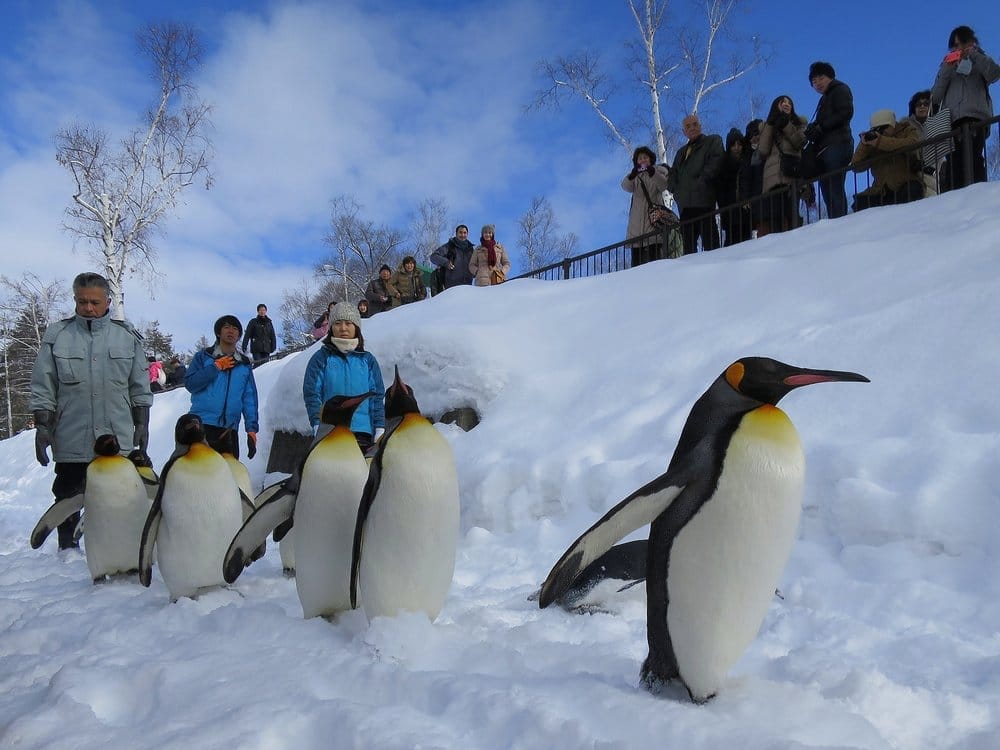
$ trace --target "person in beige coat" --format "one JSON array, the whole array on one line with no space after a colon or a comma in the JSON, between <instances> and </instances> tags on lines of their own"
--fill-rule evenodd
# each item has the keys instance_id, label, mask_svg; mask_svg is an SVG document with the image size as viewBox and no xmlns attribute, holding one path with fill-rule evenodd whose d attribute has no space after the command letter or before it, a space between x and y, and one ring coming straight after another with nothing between
<instances>
[{"instance_id":1,"label":"person in beige coat","mask_svg":"<svg viewBox=\"0 0 1000 750\"><path fill-rule=\"evenodd\" d=\"M665 166L656 164L656 154L647 146L639 146L633 153L631 171L620 181L623 190L632 194L626 233L626 238L640 237L653 231L649 216L650 203L646 198L646 192L653 204L660 204L663 200L662 195L667 186L669 169ZM662 237L657 235L628 246L631 250L631 266L635 267L662 257Z\"/></svg>"},{"instance_id":2,"label":"person in beige coat","mask_svg":"<svg viewBox=\"0 0 1000 750\"><path fill-rule=\"evenodd\" d=\"M392 275L387 285L391 299L392 307L396 307L425 299L426 292L421 271L416 268L416 259L408 254L402 261L397 269Z\"/></svg>"},{"instance_id":3,"label":"person in beige coat","mask_svg":"<svg viewBox=\"0 0 1000 750\"><path fill-rule=\"evenodd\" d=\"M504 282L511 267L510 259L503 245L495 239L495 226L490 223L482 227L480 243L475 249L469 264L469 269L474 277L474 286L487 286Z\"/></svg>"},{"instance_id":4,"label":"person in beige coat","mask_svg":"<svg viewBox=\"0 0 1000 750\"><path fill-rule=\"evenodd\" d=\"M853 209L859 211L871 207L906 203L923 197L924 190L919 153L915 150L905 150L919 142L919 134L914 125L907 119L897 123L894 111L883 109L873 113L870 119L871 129L860 135L860 142L851 161L855 172L862 172L869 168L874 179L870 187L856 193ZM858 166L871 159L877 159L869 166Z\"/></svg>"},{"instance_id":5,"label":"person in beige coat","mask_svg":"<svg viewBox=\"0 0 1000 750\"><path fill-rule=\"evenodd\" d=\"M783 174L781 167L781 155L800 157L805 139L804 133L807 120L796 113L790 97L783 95L773 100L767 119L761 128L758 146L758 153L763 161L762 188L764 197L762 222L757 236L792 229L799 225L798 198L792 195L793 178Z\"/></svg>"}]
</instances>

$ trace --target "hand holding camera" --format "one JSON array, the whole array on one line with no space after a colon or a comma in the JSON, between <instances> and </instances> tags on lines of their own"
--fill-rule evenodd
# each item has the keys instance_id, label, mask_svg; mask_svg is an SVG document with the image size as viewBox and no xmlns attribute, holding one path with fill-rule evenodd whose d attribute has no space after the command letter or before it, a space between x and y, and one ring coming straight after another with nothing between
<instances>
[{"instance_id":1,"label":"hand holding camera","mask_svg":"<svg viewBox=\"0 0 1000 750\"><path fill-rule=\"evenodd\" d=\"M876 141L879 137L879 133L873 129L865 132L861 134L862 140L867 143L872 143Z\"/></svg>"}]
</instances>

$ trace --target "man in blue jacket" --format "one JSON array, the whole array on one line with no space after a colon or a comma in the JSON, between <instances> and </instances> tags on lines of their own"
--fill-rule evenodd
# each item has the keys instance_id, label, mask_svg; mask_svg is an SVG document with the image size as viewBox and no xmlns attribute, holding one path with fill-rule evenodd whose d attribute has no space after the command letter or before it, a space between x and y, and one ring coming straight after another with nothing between
<instances>
[{"instance_id":1,"label":"man in blue jacket","mask_svg":"<svg viewBox=\"0 0 1000 750\"><path fill-rule=\"evenodd\" d=\"M258 414L258 397L250 359L238 351L237 346L242 334L242 325L237 317L225 314L214 323L216 342L213 347L197 352L188 367L184 385L191 394L191 411L202 419L209 445L220 452L229 452L239 459L238 428L242 416L247 436L247 458L252 459L256 453L256 440L259 427Z\"/></svg>"}]
</instances>

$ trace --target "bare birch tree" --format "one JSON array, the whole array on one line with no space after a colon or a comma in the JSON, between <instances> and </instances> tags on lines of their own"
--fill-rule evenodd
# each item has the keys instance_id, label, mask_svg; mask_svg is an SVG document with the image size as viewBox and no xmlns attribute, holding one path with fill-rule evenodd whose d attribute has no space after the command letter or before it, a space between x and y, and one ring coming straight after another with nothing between
<instances>
[{"instance_id":1,"label":"bare birch tree","mask_svg":"<svg viewBox=\"0 0 1000 750\"><path fill-rule=\"evenodd\" d=\"M369 280L377 275L377 269L385 263L394 269L398 263L399 250L404 240L403 232L386 225L377 225L372 221L361 217L361 206L353 197L342 195L332 200L331 229L324 238L324 242L332 248L332 253L317 265L317 273L333 278L339 286L342 300L347 301L355 300L361 297Z\"/></svg>"},{"instance_id":2,"label":"bare birch tree","mask_svg":"<svg viewBox=\"0 0 1000 750\"><path fill-rule=\"evenodd\" d=\"M551 204L545 196L532 197L530 208L518 219L518 245L521 250L522 265L527 270L535 270L573 255L578 241L576 234L570 233L564 235L559 233L560 226L556 220Z\"/></svg>"},{"instance_id":3,"label":"bare birch tree","mask_svg":"<svg viewBox=\"0 0 1000 750\"><path fill-rule=\"evenodd\" d=\"M547 107L560 108L566 99L582 99L602 124L609 138L631 156L636 140L654 143L659 162L666 162L677 146L677 124L687 114L696 113L706 100L724 87L733 84L766 61L763 45L756 34L743 39L728 27L741 0L705 0L691 4L700 10L701 27L681 17L667 19L670 0L625 0L639 39L627 45L631 55L624 65L633 77L628 83L609 73L597 53L586 51L541 62L538 69L547 83L537 93L529 109ZM670 126L664 126L667 109Z\"/></svg>"},{"instance_id":4,"label":"bare birch tree","mask_svg":"<svg viewBox=\"0 0 1000 750\"><path fill-rule=\"evenodd\" d=\"M2 387L3 411L0 415L3 432L7 438L27 426L31 375L44 333L50 321L60 315L68 300L68 288L62 280L44 283L35 274L27 273L18 280L0 277L0 365L0 380Z\"/></svg>"},{"instance_id":5,"label":"bare birch tree","mask_svg":"<svg viewBox=\"0 0 1000 750\"><path fill-rule=\"evenodd\" d=\"M420 262L429 262L429 257L451 234L448 218L448 209L447 202L442 198L428 198L421 202L409 230L409 235L412 241L414 257Z\"/></svg>"},{"instance_id":6,"label":"bare birch tree","mask_svg":"<svg viewBox=\"0 0 1000 750\"><path fill-rule=\"evenodd\" d=\"M75 186L65 228L92 245L110 284L114 318L125 319L124 280L135 273L152 284L158 276L153 236L160 230L163 217L177 205L183 188L203 179L206 189L212 185L209 164L211 154L209 105L198 99L192 78L200 62L201 51L195 32L189 27L176 24L151 25L138 36L140 51L151 63L159 94L144 118L144 122L113 147L109 134L96 126L77 124L59 130L55 137L58 163L70 172Z\"/></svg>"}]
</instances>

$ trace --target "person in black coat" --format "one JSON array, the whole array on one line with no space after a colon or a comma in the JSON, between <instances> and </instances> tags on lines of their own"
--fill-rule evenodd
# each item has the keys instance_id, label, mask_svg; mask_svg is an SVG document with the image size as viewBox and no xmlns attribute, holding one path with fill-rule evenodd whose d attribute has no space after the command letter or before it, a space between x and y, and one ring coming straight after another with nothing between
<instances>
[{"instance_id":1,"label":"person in black coat","mask_svg":"<svg viewBox=\"0 0 1000 750\"><path fill-rule=\"evenodd\" d=\"M727 135L726 148L717 182L717 198L720 211L721 226L725 235L724 246L730 246L750 239L753 228L749 208L745 202L751 195L751 175L749 161L743 157L746 145L743 133L738 128L732 128Z\"/></svg>"},{"instance_id":2,"label":"person in black coat","mask_svg":"<svg viewBox=\"0 0 1000 750\"><path fill-rule=\"evenodd\" d=\"M684 253L689 254L697 252L697 243L699 236L704 250L713 250L719 246L719 238L714 215L717 200L716 185L724 153L722 138L716 134L703 134L700 119L693 113L683 119L682 126L688 142L678 150L669 173L667 188L673 195L680 209L681 231L684 241Z\"/></svg>"},{"instance_id":3,"label":"person in black coat","mask_svg":"<svg viewBox=\"0 0 1000 750\"><path fill-rule=\"evenodd\" d=\"M255 365L267 359L276 349L276 337L272 321L267 315L267 306L262 303L257 306L257 316L247 324L242 346L245 351L249 353Z\"/></svg>"},{"instance_id":4,"label":"person in black coat","mask_svg":"<svg viewBox=\"0 0 1000 750\"><path fill-rule=\"evenodd\" d=\"M440 291L456 286L473 284L473 276L469 268L475 247L468 238L469 230L465 224L459 224L455 230L455 236L439 247L429 257L430 261L439 267L436 272L438 280L436 285Z\"/></svg>"},{"instance_id":5,"label":"person in black coat","mask_svg":"<svg viewBox=\"0 0 1000 750\"><path fill-rule=\"evenodd\" d=\"M850 164L854 149L850 123L854 113L853 96L849 86L836 79L834 67L828 62L816 61L809 68L809 80L811 85L821 96L814 120L805 129L806 139L816 144L823 172L845 168ZM848 207L845 185L845 173L820 180L820 189L830 219L847 215Z\"/></svg>"}]
</instances>

